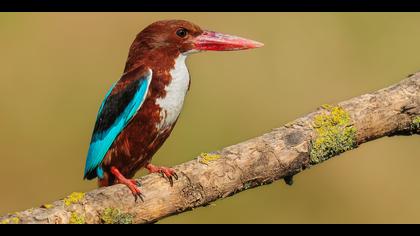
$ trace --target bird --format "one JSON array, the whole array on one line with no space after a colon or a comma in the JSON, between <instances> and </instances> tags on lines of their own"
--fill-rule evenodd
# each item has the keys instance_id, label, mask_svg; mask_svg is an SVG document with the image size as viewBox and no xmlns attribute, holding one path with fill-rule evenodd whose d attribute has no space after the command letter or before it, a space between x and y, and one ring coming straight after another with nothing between
<instances>
[{"instance_id":1,"label":"bird","mask_svg":"<svg viewBox=\"0 0 420 236\"><path fill-rule=\"evenodd\" d=\"M141 168L145 168L151 173L159 173L173 185L173 179L177 180L178 176L174 169L166 167L156 166L151 163L152 157L170 135L177 121L183 106L185 96L190 88L190 75L185 62L187 57L192 54L204 51L230 51L256 48L264 46L260 42L240 37L202 29L197 25L185 20L162 20L150 24L137 34L129 49L128 56L123 73L120 79L111 86L100 106L97 115L87 154L84 173L84 179L91 180L97 178L98 188L118 184L125 184L134 196L136 202L139 197L143 202L145 196L140 189L141 184L132 178Z\"/></svg>"}]
</instances>

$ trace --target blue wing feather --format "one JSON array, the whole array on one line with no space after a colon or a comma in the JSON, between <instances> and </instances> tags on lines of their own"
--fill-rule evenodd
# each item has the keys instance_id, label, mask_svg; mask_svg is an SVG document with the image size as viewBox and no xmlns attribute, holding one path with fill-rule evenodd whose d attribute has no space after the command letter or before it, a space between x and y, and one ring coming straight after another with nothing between
<instances>
[{"instance_id":1,"label":"blue wing feather","mask_svg":"<svg viewBox=\"0 0 420 236\"><path fill-rule=\"evenodd\" d=\"M104 106L107 99L111 93L116 84L117 83L114 83L106 94L104 100L103 100L98 112L97 117L98 118L102 112L102 110Z\"/></svg>"},{"instance_id":2,"label":"blue wing feather","mask_svg":"<svg viewBox=\"0 0 420 236\"><path fill-rule=\"evenodd\" d=\"M119 92L121 96L110 96L111 92L114 89L115 83L111 88L106 95L104 100L102 103L98 113L96 124L87 156L84 174L86 178L91 179L97 176L103 179L103 172L100 165L107 152L116 138L126 126L140 108L145 99L152 76L151 69L147 73L133 82L133 86L127 86L126 91Z\"/></svg>"}]
</instances>

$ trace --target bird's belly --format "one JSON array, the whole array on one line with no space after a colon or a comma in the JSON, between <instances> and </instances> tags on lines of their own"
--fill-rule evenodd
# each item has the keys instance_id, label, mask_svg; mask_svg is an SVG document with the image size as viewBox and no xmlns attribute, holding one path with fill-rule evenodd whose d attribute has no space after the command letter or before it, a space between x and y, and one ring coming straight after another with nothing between
<instances>
[{"instance_id":1,"label":"bird's belly","mask_svg":"<svg viewBox=\"0 0 420 236\"><path fill-rule=\"evenodd\" d=\"M185 56L181 54L177 59L174 68L169 72L172 78L170 83L165 87L165 96L157 99L155 103L161 107L160 116L160 122L158 123L156 128L159 130L164 130L169 127L173 125L176 121L182 109L184 101L185 96L188 90L190 80L188 70L185 64Z\"/></svg>"}]
</instances>

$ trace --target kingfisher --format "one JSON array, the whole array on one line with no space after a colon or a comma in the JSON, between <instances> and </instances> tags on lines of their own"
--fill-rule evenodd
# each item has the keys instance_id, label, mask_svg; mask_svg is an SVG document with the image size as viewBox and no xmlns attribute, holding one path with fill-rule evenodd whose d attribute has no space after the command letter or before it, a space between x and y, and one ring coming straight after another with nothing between
<instances>
[{"instance_id":1,"label":"kingfisher","mask_svg":"<svg viewBox=\"0 0 420 236\"><path fill-rule=\"evenodd\" d=\"M84 179L90 180L98 177L98 186L102 187L117 184L124 184L130 189L135 199L139 198L143 201L144 196L137 181L132 179L136 172L144 167L151 173L159 173L172 184L174 179L179 179L173 168L156 166L151 163L152 157L170 135L176 123L182 109L185 96L190 86L190 76L185 62L188 55L203 51L228 51L249 49L261 47L262 43L236 36L204 30L195 24L184 20L162 20L151 24L138 33L130 48L124 71L120 79L111 86L101 104L97 115L85 164Z\"/></svg>"}]
</instances>

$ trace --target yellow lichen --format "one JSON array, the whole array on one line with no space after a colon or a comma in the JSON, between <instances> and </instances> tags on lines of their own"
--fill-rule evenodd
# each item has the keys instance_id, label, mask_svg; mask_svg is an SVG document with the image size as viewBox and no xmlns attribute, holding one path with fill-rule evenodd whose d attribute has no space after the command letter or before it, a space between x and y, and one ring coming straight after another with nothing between
<instances>
[{"instance_id":1,"label":"yellow lichen","mask_svg":"<svg viewBox=\"0 0 420 236\"><path fill-rule=\"evenodd\" d=\"M321 162L341 153L354 148L357 146L356 137L356 129L352 126L349 114L342 108L338 106L324 105L321 107L327 111L319 115L315 116L312 125L316 135L315 139L311 143L311 150L310 152L311 164L316 164Z\"/></svg>"},{"instance_id":2,"label":"yellow lichen","mask_svg":"<svg viewBox=\"0 0 420 236\"><path fill-rule=\"evenodd\" d=\"M133 216L129 213L122 213L119 209L113 208L105 208L101 215L101 219L102 223L107 224L132 224L133 218Z\"/></svg>"},{"instance_id":3,"label":"yellow lichen","mask_svg":"<svg viewBox=\"0 0 420 236\"><path fill-rule=\"evenodd\" d=\"M74 192L72 193L63 200L65 205L68 206L73 205L71 204L77 203L81 201L85 195L85 193L79 192Z\"/></svg>"},{"instance_id":4,"label":"yellow lichen","mask_svg":"<svg viewBox=\"0 0 420 236\"><path fill-rule=\"evenodd\" d=\"M9 219L3 219L5 220L1 220L0 223L1 224L9 224Z\"/></svg>"},{"instance_id":5,"label":"yellow lichen","mask_svg":"<svg viewBox=\"0 0 420 236\"><path fill-rule=\"evenodd\" d=\"M44 208L49 209L53 207L53 205L51 204L45 204L41 206Z\"/></svg>"},{"instance_id":6,"label":"yellow lichen","mask_svg":"<svg viewBox=\"0 0 420 236\"><path fill-rule=\"evenodd\" d=\"M72 212L69 220L69 224L85 224L85 220L84 216L80 215L76 212Z\"/></svg>"},{"instance_id":7,"label":"yellow lichen","mask_svg":"<svg viewBox=\"0 0 420 236\"><path fill-rule=\"evenodd\" d=\"M201 157L199 161L200 163L208 165L210 162L218 159L221 158L221 155L217 154L201 153L200 156Z\"/></svg>"},{"instance_id":8,"label":"yellow lichen","mask_svg":"<svg viewBox=\"0 0 420 236\"><path fill-rule=\"evenodd\" d=\"M412 122L411 127L413 131L420 131L420 116L418 116L414 118Z\"/></svg>"},{"instance_id":9,"label":"yellow lichen","mask_svg":"<svg viewBox=\"0 0 420 236\"><path fill-rule=\"evenodd\" d=\"M0 224L19 224L20 220L18 217L14 217L6 219L5 219L1 221L0 220Z\"/></svg>"}]
</instances>

